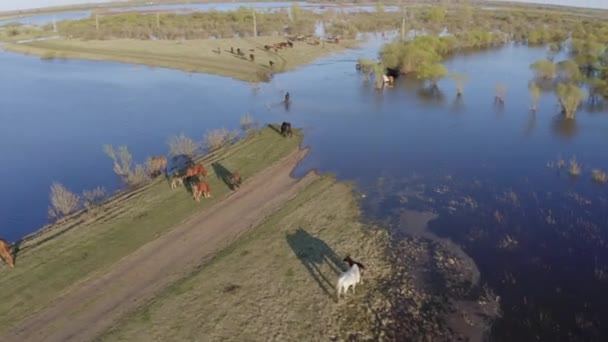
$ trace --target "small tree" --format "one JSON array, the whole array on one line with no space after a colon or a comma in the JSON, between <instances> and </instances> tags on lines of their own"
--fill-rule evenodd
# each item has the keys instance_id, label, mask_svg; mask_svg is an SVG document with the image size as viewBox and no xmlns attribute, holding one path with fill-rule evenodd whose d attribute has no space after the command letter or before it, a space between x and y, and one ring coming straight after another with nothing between
<instances>
[{"instance_id":1,"label":"small tree","mask_svg":"<svg viewBox=\"0 0 608 342\"><path fill-rule=\"evenodd\" d=\"M443 64L439 63L424 63L419 67L417 74L418 79L429 81L431 82L431 86L434 90L438 88L437 83L443 78L447 76L448 72L447 68Z\"/></svg>"},{"instance_id":2,"label":"small tree","mask_svg":"<svg viewBox=\"0 0 608 342\"><path fill-rule=\"evenodd\" d=\"M118 147L118 150L115 150L112 145L103 145L104 152L113 160L113 169L116 174L121 177L127 177L131 169L132 160L132 156L128 150L127 146L122 146Z\"/></svg>"},{"instance_id":3,"label":"small tree","mask_svg":"<svg viewBox=\"0 0 608 342\"><path fill-rule=\"evenodd\" d=\"M59 219L74 212L78 210L80 206L80 197L76 194L71 192L61 184L57 182L53 182L51 186L51 192L50 196L51 206L49 209L49 216L55 219Z\"/></svg>"},{"instance_id":4,"label":"small tree","mask_svg":"<svg viewBox=\"0 0 608 342\"><path fill-rule=\"evenodd\" d=\"M384 84L384 78L386 69L384 65L379 62L374 64L373 68L376 88L379 89L383 88Z\"/></svg>"},{"instance_id":5,"label":"small tree","mask_svg":"<svg viewBox=\"0 0 608 342\"><path fill-rule=\"evenodd\" d=\"M117 151L110 145L104 145L104 152L113 160L114 166L114 172L126 183L131 186L136 186L141 184L149 179L145 166L137 163L133 169L132 164L132 156L127 147L125 146L120 146Z\"/></svg>"},{"instance_id":6,"label":"small tree","mask_svg":"<svg viewBox=\"0 0 608 342\"><path fill-rule=\"evenodd\" d=\"M584 98L584 94L580 87L572 84L559 84L556 89L556 93L561 107L563 112L568 119L574 119L577 110L580 104Z\"/></svg>"},{"instance_id":7,"label":"small tree","mask_svg":"<svg viewBox=\"0 0 608 342\"><path fill-rule=\"evenodd\" d=\"M218 129L210 131L205 134L204 140L206 145L209 150L214 150L218 149L222 147L238 136L238 132L231 132L224 128Z\"/></svg>"},{"instance_id":8,"label":"small tree","mask_svg":"<svg viewBox=\"0 0 608 342\"><path fill-rule=\"evenodd\" d=\"M579 66L575 62L571 60L560 62L557 66L559 77L562 81L567 82L577 83L581 82L584 78L580 70Z\"/></svg>"},{"instance_id":9,"label":"small tree","mask_svg":"<svg viewBox=\"0 0 608 342\"><path fill-rule=\"evenodd\" d=\"M463 74L451 74L450 77L455 83L457 92L457 97L461 97L463 93L465 84L467 80L467 75Z\"/></svg>"},{"instance_id":10,"label":"small tree","mask_svg":"<svg viewBox=\"0 0 608 342\"><path fill-rule=\"evenodd\" d=\"M499 84L496 86L495 99L495 103L502 104L504 104L507 90L507 87L503 84Z\"/></svg>"},{"instance_id":11,"label":"small tree","mask_svg":"<svg viewBox=\"0 0 608 342\"><path fill-rule=\"evenodd\" d=\"M170 151L170 155L174 157L177 156L186 156L190 158L194 157L198 148L198 144L192 139L183 134L178 135L180 136L171 136L168 141Z\"/></svg>"},{"instance_id":12,"label":"small tree","mask_svg":"<svg viewBox=\"0 0 608 342\"><path fill-rule=\"evenodd\" d=\"M542 93L540 88L536 83L532 83L530 86L531 106L531 110L535 112L536 112L538 105L538 103L541 97Z\"/></svg>"},{"instance_id":13,"label":"small tree","mask_svg":"<svg viewBox=\"0 0 608 342\"><path fill-rule=\"evenodd\" d=\"M87 211L91 213L96 208L105 200L106 196L106 189L102 187L98 187L92 190L84 190L82 196L84 199L84 206Z\"/></svg>"},{"instance_id":14,"label":"small tree","mask_svg":"<svg viewBox=\"0 0 608 342\"><path fill-rule=\"evenodd\" d=\"M535 72L536 77L545 81L548 81L553 79L555 75L556 71L556 65L552 62L548 60L541 60L531 64L530 68Z\"/></svg>"}]
</instances>

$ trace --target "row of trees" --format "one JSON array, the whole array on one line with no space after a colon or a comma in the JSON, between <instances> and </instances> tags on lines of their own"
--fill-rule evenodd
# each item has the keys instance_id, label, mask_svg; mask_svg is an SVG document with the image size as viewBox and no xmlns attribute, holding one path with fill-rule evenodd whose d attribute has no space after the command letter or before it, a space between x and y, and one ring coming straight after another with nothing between
<instances>
[{"instance_id":1,"label":"row of trees","mask_svg":"<svg viewBox=\"0 0 608 342\"><path fill-rule=\"evenodd\" d=\"M89 213L94 215L101 204L107 199L106 190L102 187L98 187L92 190L86 190L81 194L73 193L60 183L54 182L51 186L50 200L51 204L47 213L51 219L57 220L84 209ZM205 153L209 153L219 150L234 141L239 135L239 131L230 131L226 129L216 129L206 133L202 141L198 142L183 134L170 137L168 141L170 157L185 157L191 160ZM110 145L103 145L104 152L112 159L114 172L128 187L135 187L143 185L150 181L157 166L148 158L145 163L141 164L133 162L132 154L126 146L120 146L116 148ZM252 116L247 114L241 118L241 129L246 134L250 133L260 125L254 122Z\"/></svg>"},{"instance_id":2,"label":"row of trees","mask_svg":"<svg viewBox=\"0 0 608 342\"><path fill-rule=\"evenodd\" d=\"M551 56L547 59L537 61L530 66L535 74L535 79L530 89L533 103L531 108L536 111L540 88L554 89L559 100L562 110L567 118L574 118L576 111L585 97L585 93L582 87L587 87L590 101L594 102L602 98L608 98L608 46L606 42L601 42L595 34L578 31L575 38L571 40L569 48L570 59L554 63Z\"/></svg>"},{"instance_id":3,"label":"row of trees","mask_svg":"<svg viewBox=\"0 0 608 342\"><path fill-rule=\"evenodd\" d=\"M274 12L257 12L250 8L242 7L234 11L224 12L197 12L189 14L159 13L124 13L103 15L93 14L89 19L61 21L57 27L60 34L74 38L91 39L125 38L134 39L196 39L219 38L231 38L235 36L248 37L259 35L266 36L273 35L277 33L298 34L310 34L314 33L315 16L312 12L301 9L297 4L292 9L293 16L284 11ZM51 30L51 24L45 28Z\"/></svg>"}]
</instances>

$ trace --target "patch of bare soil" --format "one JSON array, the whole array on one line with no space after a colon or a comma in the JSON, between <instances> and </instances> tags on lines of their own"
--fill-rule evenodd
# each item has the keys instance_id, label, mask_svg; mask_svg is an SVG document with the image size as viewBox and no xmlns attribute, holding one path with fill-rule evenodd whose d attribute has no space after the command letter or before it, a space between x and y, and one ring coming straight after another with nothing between
<instances>
[{"instance_id":1,"label":"patch of bare soil","mask_svg":"<svg viewBox=\"0 0 608 342\"><path fill-rule=\"evenodd\" d=\"M54 301L51 305L19 323L6 335L0 337L0 341L90 341L113 326L124 316L153 299L164 288L194 271L236 238L262 222L265 218L283 205L317 177L313 172L300 179L290 177L291 172L308 151L301 149L244 182L241 188L223 200L140 248L114 265L107 273L93 275Z\"/></svg>"}]
</instances>

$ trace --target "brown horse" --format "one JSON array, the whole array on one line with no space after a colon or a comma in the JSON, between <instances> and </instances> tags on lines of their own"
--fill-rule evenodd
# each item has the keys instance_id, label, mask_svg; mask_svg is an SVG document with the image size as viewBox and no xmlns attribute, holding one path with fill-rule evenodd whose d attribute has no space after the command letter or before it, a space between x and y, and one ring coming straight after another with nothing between
<instances>
[{"instance_id":1,"label":"brown horse","mask_svg":"<svg viewBox=\"0 0 608 342\"><path fill-rule=\"evenodd\" d=\"M191 177L200 175L201 176L206 177L207 175L207 171L203 165L203 164L200 163L188 168L186 171L186 177Z\"/></svg>"},{"instance_id":2,"label":"brown horse","mask_svg":"<svg viewBox=\"0 0 608 342\"><path fill-rule=\"evenodd\" d=\"M153 156L155 157L151 157L148 161L148 166L152 176L155 177L161 174L167 169L167 158L163 156Z\"/></svg>"},{"instance_id":3,"label":"brown horse","mask_svg":"<svg viewBox=\"0 0 608 342\"><path fill-rule=\"evenodd\" d=\"M206 198L210 198L211 196L211 190L209 184L205 181L204 181L197 183L193 190L193 196L195 200L195 201L200 202L200 197L202 196Z\"/></svg>"},{"instance_id":4,"label":"brown horse","mask_svg":"<svg viewBox=\"0 0 608 342\"><path fill-rule=\"evenodd\" d=\"M10 267L14 267L14 261L13 257L11 253L11 245L6 241L2 239L0 239L0 256Z\"/></svg>"},{"instance_id":5,"label":"brown horse","mask_svg":"<svg viewBox=\"0 0 608 342\"><path fill-rule=\"evenodd\" d=\"M240 174L239 171L235 171L230 177L228 182L230 187L233 189L240 186L242 182L242 179Z\"/></svg>"}]
</instances>

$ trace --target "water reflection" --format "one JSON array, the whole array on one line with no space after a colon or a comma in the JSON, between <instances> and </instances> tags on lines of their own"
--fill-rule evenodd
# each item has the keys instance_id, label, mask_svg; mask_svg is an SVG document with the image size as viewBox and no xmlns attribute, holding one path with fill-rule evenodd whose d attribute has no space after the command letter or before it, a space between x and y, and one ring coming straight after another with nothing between
<instances>
[{"instance_id":1,"label":"water reflection","mask_svg":"<svg viewBox=\"0 0 608 342\"><path fill-rule=\"evenodd\" d=\"M575 137L578 131L578 125L576 119L568 119L560 114L554 117L552 128L553 132L559 137L567 139L571 139Z\"/></svg>"}]
</instances>

